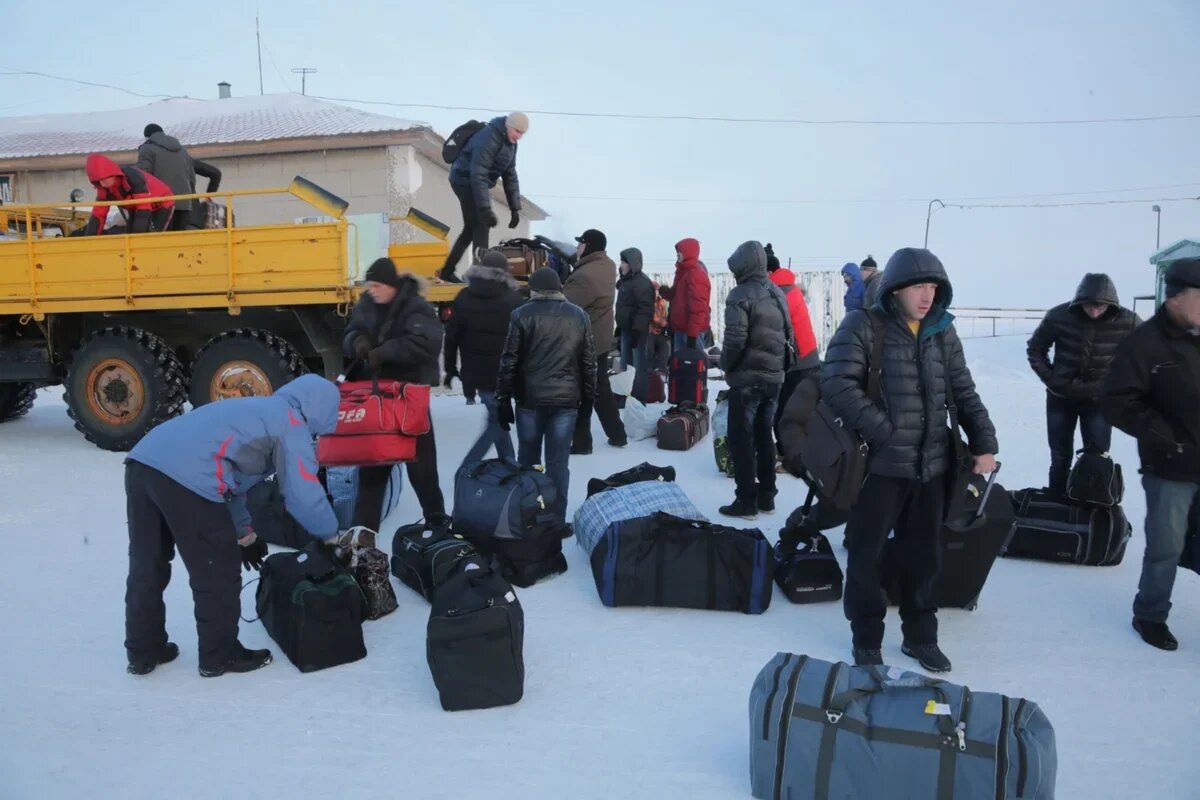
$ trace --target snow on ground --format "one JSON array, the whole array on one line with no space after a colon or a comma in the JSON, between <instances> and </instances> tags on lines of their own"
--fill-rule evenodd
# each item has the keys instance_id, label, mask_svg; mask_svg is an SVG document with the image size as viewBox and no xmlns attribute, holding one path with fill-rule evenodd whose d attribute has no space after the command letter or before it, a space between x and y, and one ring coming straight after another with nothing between
<instances>
[{"instance_id":1,"label":"snow on ground","mask_svg":"<svg viewBox=\"0 0 1200 800\"><path fill-rule=\"evenodd\" d=\"M181 658L142 679L126 675L122 640L126 542L121 455L96 450L72 429L57 390L48 390L28 418L0 427L0 521L8 569L0 585L0 624L5 644L0 669L0 798L249 798L320 794L417 798L736 798L749 797L747 697L755 673L779 649L835 660L849 658L849 632L839 604L792 606L780 594L762 617L699 611L602 608L586 562L572 539L565 543L570 572L519 593L527 616L525 699L513 708L450 714L441 711L424 659L425 603L398 584L399 612L365 626L369 657L352 665L303 676L285 660L258 623L241 625L244 644L275 649L277 661L259 673L199 679L191 599L181 563L167 592L169 634L182 648ZM1058 731L1060 798L1195 798L1200 768L1193 756L1200 692L1200 579L1181 573L1171 622L1183 645L1173 654L1143 645L1130 628L1130 605L1138 578L1144 509L1133 442L1118 433L1114 450L1130 483L1126 506L1136 534L1122 566L1091 568L1013 561L998 562L976 612L942 611L941 642L956 666L950 678L972 687L1030 697L1042 705ZM1002 484L1012 488L1045 483L1043 393L1024 364L1023 337L967 342L970 363L1001 435ZM709 439L687 455L656 451L652 439L619 451L605 446L597 424L597 454L572 460L571 510L584 498L586 481L645 460L676 465L683 487L709 516L732 497L732 482L716 474ZM434 409L444 488L478 430L481 406L467 407L461 397L440 397ZM783 477L780 514L758 520L773 538L790 507L803 501L801 484ZM899 652L899 625L891 615L884 658L907 669L916 666ZM411 491L385 529L419 517ZM243 593L244 614L253 616L253 589Z\"/></svg>"}]
</instances>

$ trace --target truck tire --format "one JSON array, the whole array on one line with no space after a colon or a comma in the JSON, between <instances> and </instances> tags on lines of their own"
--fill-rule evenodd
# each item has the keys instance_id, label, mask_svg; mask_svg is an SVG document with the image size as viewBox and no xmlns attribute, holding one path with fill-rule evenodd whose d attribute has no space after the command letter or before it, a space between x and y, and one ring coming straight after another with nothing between
<instances>
[{"instance_id":1,"label":"truck tire","mask_svg":"<svg viewBox=\"0 0 1200 800\"><path fill-rule=\"evenodd\" d=\"M220 334L207 342L200 350L192 363L189 398L194 408L213 401L230 398L269 395L286 383L308 371L298 351L287 341L267 331L256 329L238 329Z\"/></svg>"},{"instance_id":2,"label":"truck tire","mask_svg":"<svg viewBox=\"0 0 1200 800\"><path fill-rule=\"evenodd\" d=\"M87 439L102 449L121 452L129 450L152 428L182 413L186 392L182 367L176 355L161 338L141 329L117 326L92 333L73 354L65 383L65 398L69 416L74 420L75 426Z\"/></svg>"},{"instance_id":3,"label":"truck tire","mask_svg":"<svg viewBox=\"0 0 1200 800\"><path fill-rule=\"evenodd\" d=\"M24 382L17 383L0 383L0 423L14 420L28 413L33 406L36 393L35 384Z\"/></svg>"}]
</instances>

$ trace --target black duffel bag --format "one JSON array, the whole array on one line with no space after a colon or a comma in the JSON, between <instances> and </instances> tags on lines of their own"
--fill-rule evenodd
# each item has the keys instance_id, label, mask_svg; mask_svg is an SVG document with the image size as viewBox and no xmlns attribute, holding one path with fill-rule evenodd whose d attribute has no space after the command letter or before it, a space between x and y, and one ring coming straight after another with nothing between
<instances>
[{"instance_id":1,"label":"black duffel bag","mask_svg":"<svg viewBox=\"0 0 1200 800\"><path fill-rule=\"evenodd\" d=\"M640 482L651 481L657 481L674 482L676 478L676 470L673 466L661 467L644 462L638 465L611 475L607 478L593 478L588 481L587 490L587 497L591 497L599 492Z\"/></svg>"},{"instance_id":2,"label":"black duffel bag","mask_svg":"<svg viewBox=\"0 0 1200 800\"><path fill-rule=\"evenodd\" d=\"M400 527L393 536L391 565L391 574L430 602L436 589L447 580L462 559L476 554L476 548L460 535L452 533L448 523L440 526L432 526L426 523L417 523Z\"/></svg>"}]
</instances>

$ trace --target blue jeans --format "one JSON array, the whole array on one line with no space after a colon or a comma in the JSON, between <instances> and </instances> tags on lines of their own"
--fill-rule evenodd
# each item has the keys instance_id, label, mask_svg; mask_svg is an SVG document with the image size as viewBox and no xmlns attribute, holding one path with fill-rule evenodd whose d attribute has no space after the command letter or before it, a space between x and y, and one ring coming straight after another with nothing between
<instances>
[{"instance_id":1,"label":"blue jeans","mask_svg":"<svg viewBox=\"0 0 1200 800\"><path fill-rule=\"evenodd\" d=\"M620 342L620 351L623 370L632 366L634 370L634 378L631 388L631 396L644 403L646 399L648 387L648 374L646 366L646 342L641 342L635 347L631 336L622 335Z\"/></svg>"},{"instance_id":2,"label":"blue jeans","mask_svg":"<svg viewBox=\"0 0 1200 800\"><path fill-rule=\"evenodd\" d=\"M772 499L776 496L776 454L773 430L773 423L780 390L779 384L733 388L729 389L728 443L734 466L737 499L754 505L760 497Z\"/></svg>"},{"instance_id":3,"label":"blue jeans","mask_svg":"<svg viewBox=\"0 0 1200 800\"><path fill-rule=\"evenodd\" d=\"M1138 592L1134 601L1133 610L1135 618L1153 622L1166 622L1171 606L1171 596L1180 558L1190 528L1200 523L1200 484L1167 480L1144 474L1142 481L1146 496L1147 514L1145 524L1146 546Z\"/></svg>"},{"instance_id":4,"label":"blue jeans","mask_svg":"<svg viewBox=\"0 0 1200 800\"><path fill-rule=\"evenodd\" d=\"M516 421L519 450L518 460L522 466L531 467L541 463L545 464L546 472L557 488L559 497L553 508L560 521L565 523L569 482L568 464L578 409L566 407L541 406L533 408L516 407ZM545 459L541 459L544 445Z\"/></svg>"},{"instance_id":5,"label":"blue jeans","mask_svg":"<svg viewBox=\"0 0 1200 800\"><path fill-rule=\"evenodd\" d=\"M485 458L490 448L494 445L499 458L510 460L515 460L514 448L509 432L503 430L499 424L496 398L494 392L479 390L478 395L486 409L486 420L484 430L469 451L464 460L464 464L480 461Z\"/></svg>"},{"instance_id":6,"label":"blue jeans","mask_svg":"<svg viewBox=\"0 0 1200 800\"><path fill-rule=\"evenodd\" d=\"M687 347L687 335L683 333L677 332L673 336L673 348L672 352L677 352ZM707 338L703 332L700 336L696 337L697 347L703 350L707 349L706 343Z\"/></svg>"}]
</instances>

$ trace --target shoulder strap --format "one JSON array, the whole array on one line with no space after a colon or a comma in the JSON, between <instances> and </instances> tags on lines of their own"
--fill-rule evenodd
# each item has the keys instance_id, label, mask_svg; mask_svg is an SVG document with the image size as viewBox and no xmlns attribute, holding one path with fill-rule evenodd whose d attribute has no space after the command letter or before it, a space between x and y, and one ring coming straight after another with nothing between
<instances>
[{"instance_id":1,"label":"shoulder strap","mask_svg":"<svg viewBox=\"0 0 1200 800\"><path fill-rule=\"evenodd\" d=\"M960 433L958 410L954 395L948 349L946 344L945 335L941 334L939 338L939 345L941 353L943 366L945 389L945 400L950 419L951 436L956 458L960 463L965 463L968 454Z\"/></svg>"},{"instance_id":2,"label":"shoulder strap","mask_svg":"<svg viewBox=\"0 0 1200 800\"><path fill-rule=\"evenodd\" d=\"M865 310L871 322L872 336L872 345L868 365L867 384L866 389L868 398L877 404L882 398L881 380L885 331L885 320L880 314L873 310Z\"/></svg>"}]
</instances>

